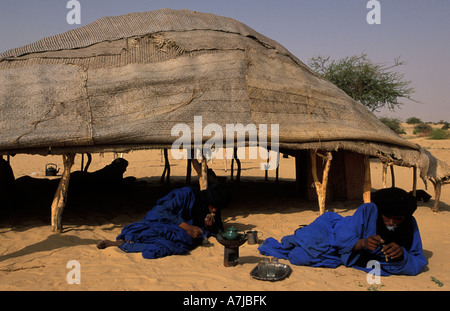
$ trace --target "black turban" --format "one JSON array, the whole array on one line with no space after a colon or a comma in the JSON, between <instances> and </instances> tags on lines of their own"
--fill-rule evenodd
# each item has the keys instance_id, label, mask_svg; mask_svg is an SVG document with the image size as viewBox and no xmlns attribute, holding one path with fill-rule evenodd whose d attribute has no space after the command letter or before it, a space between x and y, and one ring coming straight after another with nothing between
<instances>
[{"instance_id":1,"label":"black turban","mask_svg":"<svg viewBox=\"0 0 450 311\"><path fill-rule=\"evenodd\" d=\"M219 183L215 183L217 184L213 184L203 191L204 195L204 199L206 204L211 205L219 209L222 209L226 207L230 202L230 192L228 188L225 184Z\"/></svg>"},{"instance_id":2,"label":"black turban","mask_svg":"<svg viewBox=\"0 0 450 311\"><path fill-rule=\"evenodd\" d=\"M199 227L203 227L205 218L210 212L208 206L211 205L218 209L215 214L215 220L212 232L216 233L221 230L223 231L223 224L221 218L221 210L229 204L231 200L231 196L229 188L225 184L219 183L211 184L206 190L200 191L197 187L192 187L193 191L199 199L196 205L193 210L193 224Z\"/></svg>"},{"instance_id":3,"label":"black turban","mask_svg":"<svg viewBox=\"0 0 450 311\"><path fill-rule=\"evenodd\" d=\"M395 216L412 216L417 207L417 199L411 194L400 188L393 187L379 190L372 195L372 202L377 206L379 213L384 215Z\"/></svg>"}]
</instances>

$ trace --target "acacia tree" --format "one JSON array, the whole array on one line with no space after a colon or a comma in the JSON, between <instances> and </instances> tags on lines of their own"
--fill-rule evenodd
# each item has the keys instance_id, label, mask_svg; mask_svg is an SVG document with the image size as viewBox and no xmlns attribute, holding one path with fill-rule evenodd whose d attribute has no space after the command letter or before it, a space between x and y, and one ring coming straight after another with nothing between
<instances>
[{"instance_id":1,"label":"acacia tree","mask_svg":"<svg viewBox=\"0 0 450 311\"><path fill-rule=\"evenodd\" d=\"M405 62L400 62L399 58L395 59L393 65L377 64L368 59L367 54L363 53L359 56L354 56L348 57L338 60L330 60L330 57L324 57L320 56L311 58L308 65L315 71L346 92L349 96L365 105L372 112L377 111L379 108L386 107L393 111L403 104L398 101L399 98L405 98L414 101L410 96L413 92L413 89L409 87L411 81L404 81L404 75L391 69L405 64Z\"/></svg>"}]
</instances>

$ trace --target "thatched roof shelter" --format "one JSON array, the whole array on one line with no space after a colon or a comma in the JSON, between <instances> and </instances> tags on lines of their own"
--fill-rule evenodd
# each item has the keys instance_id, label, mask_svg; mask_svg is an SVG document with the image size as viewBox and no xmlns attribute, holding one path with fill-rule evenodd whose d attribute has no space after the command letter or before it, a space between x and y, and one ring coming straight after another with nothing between
<instances>
[{"instance_id":1,"label":"thatched roof shelter","mask_svg":"<svg viewBox=\"0 0 450 311\"><path fill-rule=\"evenodd\" d=\"M450 176L448 167L419 146L400 137L379 121L374 115L335 86L315 73L281 45L239 22L230 18L184 10L162 10L102 18L86 26L44 39L0 54L0 154L28 153L33 154L69 154L91 152L125 151L150 148L169 148L177 137L170 135L175 124L183 123L192 126L195 116L202 116L203 124L214 123L225 128L226 124L279 124L279 149L287 153L302 149L330 151L344 149L379 158L386 162L419 168L421 177L440 181Z\"/></svg>"}]
</instances>

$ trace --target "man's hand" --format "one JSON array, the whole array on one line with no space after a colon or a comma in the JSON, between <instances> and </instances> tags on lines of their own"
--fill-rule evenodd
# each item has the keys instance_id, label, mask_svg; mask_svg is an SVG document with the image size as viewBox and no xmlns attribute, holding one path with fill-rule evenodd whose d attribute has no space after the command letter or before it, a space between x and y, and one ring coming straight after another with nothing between
<instances>
[{"instance_id":1,"label":"man's hand","mask_svg":"<svg viewBox=\"0 0 450 311\"><path fill-rule=\"evenodd\" d=\"M205 219L205 225L207 228L211 228L212 227L215 220L215 218L214 220L215 214L213 213L211 213L207 215Z\"/></svg>"},{"instance_id":2,"label":"man's hand","mask_svg":"<svg viewBox=\"0 0 450 311\"><path fill-rule=\"evenodd\" d=\"M383 241L379 235L371 235L366 239L366 243L365 248L370 250L374 250L381 245Z\"/></svg>"},{"instance_id":3,"label":"man's hand","mask_svg":"<svg viewBox=\"0 0 450 311\"><path fill-rule=\"evenodd\" d=\"M365 239L361 239L354 245L353 251L357 251L363 249L374 250L385 242L382 239L379 235L372 235ZM403 248L394 242L393 242L386 245L382 248L382 252L390 259L395 259L400 257L404 254Z\"/></svg>"},{"instance_id":4,"label":"man's hand","mask_svg":"<svg viewBox=\"0 0 450 311\"><path fill-rule=\"evenodd\" d=\"M203 232L199 227L191 225L185 222L183 222L178 226L187 232L193 239L197 238L203 234Z\"/></svg>"},{"instance_id":5,"label":"man's hand","mask_svg":"<svg viewBox=\"0 0 450 311\"><path fill-rule=\"evenodd\" d=\"M366 239L362 239L358 240L353 249L353 251L356 251L364 249L374 250L379 246L381 245L382 241L381 237L378 235L374 236L373 234Z\"/></svg>"},{"instance_id":6,"label":"man's hand","mask_svg":"<svg viewBox=\"0 0 450 311\"><path fill-rule=\"evenodd\" d=\"M395 259L401 257L403 254L403 248L394 242L392 242L383 247L382 251L387 257L391 259Z\"/></svg>"}]
</instances>

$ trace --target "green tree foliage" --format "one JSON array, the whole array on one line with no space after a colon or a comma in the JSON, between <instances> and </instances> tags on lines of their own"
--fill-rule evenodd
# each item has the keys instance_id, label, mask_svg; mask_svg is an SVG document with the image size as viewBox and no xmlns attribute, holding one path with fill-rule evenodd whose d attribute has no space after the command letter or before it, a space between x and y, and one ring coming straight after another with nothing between
<instances>
[{"instance_id":1,"label":"green tree foliage","mask_svg":"<svg viewBox=\"0 0 450 311\"><path fill-rule=\"evenodd\" d=\"M419 124L424 122L420 121L422 120L416 117L411 117L407 119L406 122L408 124Z\"/></svg>"},{"instance_id":2,"label":"green tree foliage","mask_svg":"<svg viewBox=\"0 0 450 311\"><path fill-rule=\"evenodd\" d=\"M392 130L398 134L404 134L406 133L404 129L401 127L401 123L399 119L383 117L379 119L382 122Z\"/></svg>"},{"instance_id":3,"label":"green tree foliage","mask_svg":"<svg viewBox=\"0 0 450 311\"><path fill-rule=\"evenodd\" d=\"M438 140L443 139L448 139L450 136L448 130L442 129L433 129L429 137L430 139L434 139Z\"/></svg>"},{"instance_id":4,"label":"green tree foliage","mask_svg":"<svg viewBox=\"0 0 450 311\"><path fill-rule=\"evenodd\" d=\"M431 133L433 129L430 125L423 123L419 123L421 124L416 125L413 130L413 134L423 136L429 136Z\"/></svg>"},{"instance_id":5,"label":"green tree foliage","mask_svg":"<svg viewBox=\"0 0 450 311\"><path fill-rule=\"evenodd\" d=\"M404 62L400 62L398 58L394 60L394 64L390 66L383 64L376 64L369 60L367 54L363 53L359 56L354 56L348 57L338 60L330 60L330 57L324 57L320 56L311 58L309 62L309 66L318 73L346 92L349 96L365 105L372 112L377 111L379 108L386 107L393 111L402 104L398 101L401 98L406 98L412 100L410 96L413 92L413 89L409 87L411 81L404 81L404 75L394 71L392 69L405 64Z\"/></svg>"}]
</instances>

